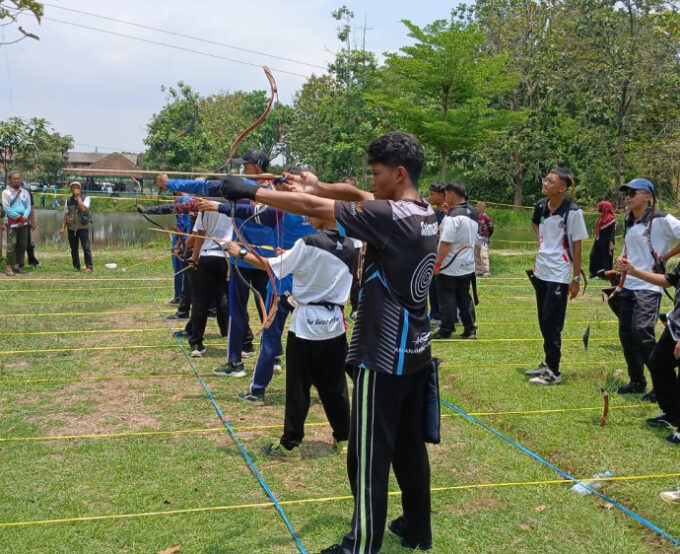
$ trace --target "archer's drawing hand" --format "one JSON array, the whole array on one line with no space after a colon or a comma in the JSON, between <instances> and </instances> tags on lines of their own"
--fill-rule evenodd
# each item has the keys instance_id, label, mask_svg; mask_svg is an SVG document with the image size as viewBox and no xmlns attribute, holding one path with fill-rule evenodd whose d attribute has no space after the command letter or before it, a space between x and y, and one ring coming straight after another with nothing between
<instances>
[{"instance_id":1,"label":"archer's drawing hand","mask_svg":"<svg viewBox=\"0 0 680 554\"><path fill-rule=\"evenodd\" d=\"M168 175L166 174L158 174L156 177L156 182L158 189L159 194L162 191L167 189Z\"/></svg>"},{"instance_id":2,"label":"archer's drawing hand","mask_svg":"<svg viewBox=\"0 0 680 554\"><path fill-rule=\"evenodd\" d=\"M619 257L616 261L616 269L621 272L629 272L635 270L634 264L628 259L623 257Z\"/></svg>"}]
</instances>

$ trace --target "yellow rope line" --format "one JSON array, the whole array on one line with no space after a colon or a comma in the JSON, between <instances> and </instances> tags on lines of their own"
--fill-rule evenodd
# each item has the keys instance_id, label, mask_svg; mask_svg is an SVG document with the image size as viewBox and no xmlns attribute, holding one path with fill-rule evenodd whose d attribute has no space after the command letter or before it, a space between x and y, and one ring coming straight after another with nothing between
<instances>
[{"instance_id":1,"label":"yellow rope line","mask_svg":"<svg viewBox=\"0 0 680 554\"><path fill-rule=\"evenodd\" d=\"M206 428L148 431L111 433L91 434L22 437L0 437L0 443L10 442L58 441L63 440L125 438L198 434L228 431L224 426L215 428ZM533 415L595 411L602 411L602 406L590 407L568 408L514 411L478 412L470 412L470 415L477 417L488 416L523 415ZM233 426L234 431L252 431L282 429L284 425L278 424L265 425ZM617 410L655 407L655 404L648 404L611 406L610 409ZM305 423L307 427L326 427L331 425L327 422ZM458 414L442 414L442 418L462 417Z\"/></svg>"},{"instance_id":2,"label":"yellow rope line","mask_svg":"<svg viewBox=\"0 0 680 554\"><path fill-rule=\"evenodd\" d=\"M96 281L120 281L123 279L126 281L151 281L172 280L172 277L126 277L122 276L116 277L105 277L100 278L83 276L83 278L78 280L81 282ZM31 278L23 279L22 277L21 282L70 282L74 281L74 278ZM170 251L163 256L171 257ZM45 289L48 290L55 290L53 289Z\"/></svg>"},{"instance_id":3,"label":"yellow rope line","mask_svg":"<svg viewBox=\"0 0 680 554\"><path fill-rule=\"evenodd\" d=\"M53 377L26 379L8 379L0 378L0 385L7 383L10 384L28 384L52 382L78 382L112 380L139 379L154 379L179 378L196 377L192 374L186 373L180 374L152 374L130 375L85 376L77 377Z\"/></svg>"},{"instance_id":4,"label":"yellow rope line","mask_svg":"<svg viewBox=\"0 0 680 554\"><path fill-rule=\"evenodd\" d=\"M147 328L125 329L105 329L83 330L66 330L62 331L58 330L48 331L20 332L3 332L3 336L23 336L46 335L82 334L94 334L115 333L148 332L163 331L167 332L167 327L161 328Z\"/></svg>"},{"instance_id":5,"label":"yellow rope line","mask_svg":"<svg viewBox=\"0 0 680 554\"><path fill-rule=\"evenodd\" d=\"M67 291L76 291L80 292L87 291L93 291L97 292L101 291L120 290L148 290L149 288L154 289L165 289L172 288L172 285L167 285L150 286L136 287L95 287L61 288L28 289L16 288L18 289L4 288L0 288L0 294L5 292L12 293L37 292L42 292L49 293Z\"/></svg>"},{"instance_id":6,"label":"yellow rope line","mask_svg":"<svg viewBox=\"0 0 680 554\"><path fill-rule=\"evenodd\" d=\"M114 311L90 312L40 312L30 313L8 314L0 314L0 318L34 317L67 316L80 316L113 315L130 314L149 313L149 309L136 309L138 310Z\"/></svg>"},{"instance_id":7,"label":"yellow rope line","mask_svg":"<svg viewBox=\"0 0 680 554\"><path fill-rule=\"evenodd\" d=\"M262 508L271 508L275 506L272 502L255 503L182 509L93 516L8 522L0 522L0 528L21 527L54 524L139 518L146 517L215 512ZM431 492L446 492L462 490L533 486L572 484L572 480L562 479L551 479L553 480L513 482L471 484L436 487L431 487ZM680 473L668 473L664 474L632 475L604 478L585 477L584 480L597 481L621 481L667 479L679 477ZM352 495L340 495L338 496L279 501L280 506L286 506L344 501L353 499ZM400 496L402 491L390 491L388 496Z\"/></svg>"}]
</instances>

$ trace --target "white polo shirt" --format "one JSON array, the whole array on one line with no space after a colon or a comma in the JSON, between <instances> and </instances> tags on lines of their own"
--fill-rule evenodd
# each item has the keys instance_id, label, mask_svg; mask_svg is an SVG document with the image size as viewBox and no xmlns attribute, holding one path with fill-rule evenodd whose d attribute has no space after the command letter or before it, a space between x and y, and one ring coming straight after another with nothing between
<instances>
[{"instance_id":1,"label":"white polo shirt","mask_svg":"<svg viewBox=\"0 0 680 554\"><path fill-rule=\"evenodd\" d=\"M448 214L443 218L440 228L440 247L442 242L452 243L449 252L441 264L440 274L450 276L458 276L467 275L475 272L474 248L478 229L478 215L475 209L466 202L452 207Z\"/></svg>"},{"instance_id":2,"label":"white polo shirt","mask_svg":"<svg viewBox=\"0 0 680 554\"><path fill-rule=\"evenodd\" d=\"M645 214L639 221L635 222L633 214L629 213L625 220L624 226L625 230L624 247L628 258L634 266L645 271L654 271L654 258L651 251L652 247L659 257L669 252L673 242L680 240L680 221L673 216L657 209L654 216L651 227L651 248L649 237L649 218L652 208L648 208ZM630 290L648 290L662 293L662 288L651 284L638 278L628 275L624 284L624 288Z\"/></svg>"},{"instance_id":3,"label":"white polo shirt","mask_svg":"<svg viewBox=\"0 0 680 554\"><path fill-rule=\"evenodd\" d=\"M531 222L539 226L539 242L534 271L534 275L541 280L566 284L570 284L572 267L571 255L573 251L573 242L586 239L588 235L582 211L572 200L565 198L559 207L552 213L548 206L548 197L540 200L535 207Z\"/></svg>"},{"instance_id":4,"label":"white polo shirt","mask_svg":"<svg viewBox=\"0 0 680 554\"><path fill-rule=\"evenodd\" d=\"M233 232L233 225L230 217L219 212L207 211L200 212L194 225L193 232L205 231L206 236L212 237L219 240L219 242L226 251L228 243L232 238ZM205 239L201 248L200 256L219 256L224 257L224 253L217 243L213 240Z\"/></svg>"}]
</instances>

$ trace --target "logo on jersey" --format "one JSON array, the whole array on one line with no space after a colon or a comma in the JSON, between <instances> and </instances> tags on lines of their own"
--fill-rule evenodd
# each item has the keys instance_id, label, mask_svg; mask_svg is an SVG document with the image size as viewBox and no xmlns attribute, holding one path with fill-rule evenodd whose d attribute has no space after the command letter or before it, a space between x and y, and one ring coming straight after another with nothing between
<instances>
[{"instance_id":1,"label":"logo on jersey","mask_svg":"<svg viewBox=\"0 0 680 554\"><path fill-rule=\"evenodd\" d=\"M435 236L438 231L438 223L429 223L421 222L421 236Z\"/></svg>"},{"instance_id":2,"label":"logo on jersey","mask_svg":"<svg viewBox=\"0 0 680 554\"><path fill-rule=\"evenodd\" d=\"M352 215L356 215L361 214L364 212L364 208L361 202L353 202L352 201L351 206Z\"/></svg>"},{"instance_id":3,"label":"logo on jersey","mask_svg":"<svg viewBox=\"0 0 680 554\"><path fill-rule=\"evenodd\" d=\"M421 260L421 261L416 268L411 278L410 289L413 301L418 303L423 301L426 299L434 273L434 265L436 257L436 253L431 253Z\"/></svg>"}]
</instances>

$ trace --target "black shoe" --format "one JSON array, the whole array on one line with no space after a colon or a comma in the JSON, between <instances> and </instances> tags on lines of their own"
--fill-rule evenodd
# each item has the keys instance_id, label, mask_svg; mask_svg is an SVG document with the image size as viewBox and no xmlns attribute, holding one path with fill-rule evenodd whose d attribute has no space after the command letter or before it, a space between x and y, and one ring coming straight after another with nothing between
<instances>
[{"instance_id":1,"label":"black shoe","mask_svg":"<svg viewBox=\"0 0 680 554\"><path fill-rule=\"evenodd\" d=\"M668 436L667 436L665 440L670 443L676 445L680 445L680 432L677 431L672 434Z\"/></svg>"},{"instance_id":2,"label":"black shoe","mask_svg":"<svg viewBox=\"0 0 680 554\"><path fill-rule=\"evenodd\" d=\"M646 383L635 382L631 382L626 385L619 387L617 391L618 394L640 394L645 392L646 388Z\"/></svg>"},{"instance_id":3,"label":"black shoe","mask_svg":"<svg viewBox=\"0 0 680 554\"><path fill-rule=\"evenodd\" d=\"M178 312L166 318L169 320L174 320L187 319L189 318L189 314L181 314Z\"/></svg>"},{"instance_id":4,"label":"black shoe","mask_svg":"<svg viewBox=\"0 0 680 554\"><path fill-rule=\"evenodd\" d=\"M477 340L476 330L472 330L471 332L465 332L458 337L462 339L473 340Z\"/></svg>"},{"instance_id":5,"label":"black shoe","mask_svg":"<svg viewBox=\"0 0 680 554\"><path fill-rule=\"evenodd\" d=\"M641 401L649 402L653 403L657 403L657 398L656 394L654 390L651 390L650 392L646 394L641 397Z\"/></svg>"},{"instance_id":6,"label":"black shoe","mask_svg":"<svg viewBox=\"0 0 680 554\"><path fill-rule=\"evenodd\" d=\"M347 552L342 546L338 544L335 544L331 546L320 551L319 554L344 554Z\"/></svg>"},{"instance_id":7,"label":"black shoe","mask_svg":"<svg viewBox=\"0 0 680 554\"><path fill-rule=\"evenodd\" d=\"M406 525L403 516L400 517L392 521L388 524L388 532L393 535L401 539L401 545L412 550L428 550L432 549L432 542L426 543L428 544L418 543L414 544L407 541L404 537L406 530Z\"/></svg>"},{"instance_id":8,"label":"black shoe","mask_svg":"<svg viewBox=\"0 0 680 554\"><path fill-rule=\"evenodd\" d=\"M219 368L213 371L213 374L217 376L238 377L243 377L247 374L244 369L243 363L236 364L232 362L228 362Z\"/></svg>"},{"instance_id":9,"label":"black shoe","mask_svg":"<svg viewBox=\"0 0 680 554\"><path fill-rule=\"evenodd\" d=\"M166 305L177 305L179 304L181 299L178 297L176 297L166 301Z\"/></svg>"},{"instance_id":10,"label":"black shoe","mask_svg":"<svg viewBox=\"0 0 680 554\"><path fill-rule=\"evenodd\" d=\"M15 275L16 274L27 274L30 272L22 267L20 267L14 270Z\"/></svg>"},{"instance_id":11,"label":"black shoe","mask_svg":"<svg viewBox=\"0 0 680 554\"><path fill-rule=\"evenodd\" d=\"M436 332L432 334L431 338L434 339L448 339L451 337L452 331L446 330L448 329L439 328Z\"/></svg>"},{"instance_id":12,"label":"black shoe","mask_svg":"<svg viewBox=\"0 0 680 554\"><path fill-rule=\"evenodd\" d=\"M177 331L173 332L173 336L177 338L187 338L191 335L184 330L179 330L181 331Z\"/></svg>"},{"instance_id":13,"label":"black shoe","mask_svg":"<svg viewBox=\"0 0 680 554\"><path fill-rule=\"evenodd\" d=\"M35 268L41 267L41 262L37 260L32 260L34 261L29 261L28 264L29 265Z\"/></svg>"},{"instance_id":14,"label":"black shoe","mask_svg":"<svg viewBox=\"0 0 680 554\"><path fill-rule=\"evenodd\" d=\"M654 417L646 419L645 423L649 426L654 427L661 427L659 428L668 427L672 427L674 423L668 415L664 413L662 413Z\"/></svg>"},{"instance_id":15,"label":"black shoe","mask_svg":"<svg viewBox=\"0 0 680 554\"><path fill-rule=\"evenodd\" d=\"M237 396L238 399L256 406L261 406L265 405L264 394L255 394L251 392L250 388L243 392L238 393Z\"/></svg>"}]
</instances>

